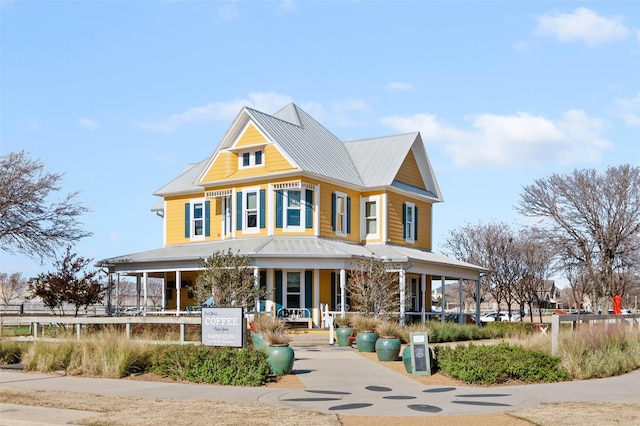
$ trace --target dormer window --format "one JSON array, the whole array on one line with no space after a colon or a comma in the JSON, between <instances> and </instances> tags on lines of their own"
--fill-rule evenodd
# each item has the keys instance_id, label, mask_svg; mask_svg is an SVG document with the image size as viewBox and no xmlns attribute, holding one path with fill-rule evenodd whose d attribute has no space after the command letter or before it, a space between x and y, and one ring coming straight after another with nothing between
<instances>
[{"instance_id":1,"label":"dormer window","mask_svg":"<svg viewBox=\"0 0 640 426\"><path fill-rule=\"evenodd\" d=\"M257 150L255 151L250 151L242 152L239 156L239 167L242 168L252 167L259 166L263 165L263 150Z\"/></svg>"}]
</instances>

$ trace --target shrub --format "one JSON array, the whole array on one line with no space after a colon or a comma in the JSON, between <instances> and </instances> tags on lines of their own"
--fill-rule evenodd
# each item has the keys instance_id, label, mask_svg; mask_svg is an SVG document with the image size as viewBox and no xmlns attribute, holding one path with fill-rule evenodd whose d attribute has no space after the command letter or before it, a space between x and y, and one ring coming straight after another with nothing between
<instances>
[{"instance_id":1,"label":"shrub","mask_svg":"<svg viewBox=\"0 0 640 426\"><path fill-rule=\"evenodd\" d=\"M4 341L0 341L0 364L15 364L20 362L23 353L27 350L27 342Z\"/></svg>"},{"instance_id":2,"label":"shrub","mask_svg":"<svg viewBox=\"0 0 640 426\"><path fill-rule=\"evenodd\" d=\"M71 361L76 344L73 342L52 342L36 341L30 345L25 354L23 352L22 361L27 371L49 372L62 370L66 370Z\"/></svg>"},{"instance_id":3,"label":"shrub","mask_svg":"<svg viewBox=\"0 0 640 426\"><path fill-rule=\"evenodd\" d=\"M495 385L514 379L526 382L552 382L570 380L571 376L564 370L560 368L560 359L541 352L527 350L522 347L502 343L497 345L460 345L455 348L439 347L435 348L437 365L440 370L450 376L470 384Z\"/></svg>"},{"instance_id":4,"label":"shrub","mask_svg":"<svg viewBox=\"0 0 640 426\"><path fill-rule=\"evenodd\" d=\"M377 319L372 316L364 315L354 315L351 321L353 327L360 331L371 331L375 329L379 322Z\"/></svg>"},{"instance_id":5,"label":"shrub","mask_svg":"<svg viewBox=\"0 0 640 426\"><path fill-rule=\"evenodd\" d=\"M156 347L151 357L151 364L150 371L160 375L174 379L181 379L195 382L214 383L222 385L251 386L260 386L268 380L270 371L265 352L246 349L222 348L211 348L203 346L179 345L165 345Z\"/></svg>"},{"instance_id":6,"label":"shrub","mask_svg":"<svg viewBox=\"0 0 640 426\"><path fill-rule=\"evenodd\" d=\"M378 323L375 330L380 337L391 337L400 338L404 335L403 329L398 322L394 322L389 320L383 320Z\"/></svg>"}]
</instances>

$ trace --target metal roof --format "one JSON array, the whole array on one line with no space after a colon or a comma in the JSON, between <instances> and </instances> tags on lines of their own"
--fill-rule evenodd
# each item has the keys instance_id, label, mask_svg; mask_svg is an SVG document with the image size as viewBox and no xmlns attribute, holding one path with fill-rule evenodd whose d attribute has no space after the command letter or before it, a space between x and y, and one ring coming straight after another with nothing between
<instances>
[{"instance_id":1,"label":"metal roof","mask_svg":"<svg viewBox=\"0 0 640 426\"><path fill-rule=\"evenodd\" d=\"M374 244L362 245L318 237L278 237L271 236L167 246L163 248L130 254L102 260L98 265L114 267L119 272L150 270L155 268L170 269L169 264L197 266L199 261L218 251L227 251L251 257L259 267L289 267L296 262L298 267L315 268L340 268L360 259L373 257L397 264L402 264L411 272L432 274L458 278L474 279L480 273L487 270L478 266L446 257L442 255L417 249L387 244ZM273 263L264 263L271 259Z\"/></svg>"},{"instance_id":2,"label":"metal roof","mask_svg":"<svg viewBox=\"0 0 640 426\"><path fill-rule=\"evenodd\" d=\"M154 195L161 196L165 196L173 194L190 193L188 192L201 193L203 190L202 186L194 185L194 183L207 165L208 158L198 163L188 165L186 169L177 177L154 192Z\"/></svg>"}]
</instances>

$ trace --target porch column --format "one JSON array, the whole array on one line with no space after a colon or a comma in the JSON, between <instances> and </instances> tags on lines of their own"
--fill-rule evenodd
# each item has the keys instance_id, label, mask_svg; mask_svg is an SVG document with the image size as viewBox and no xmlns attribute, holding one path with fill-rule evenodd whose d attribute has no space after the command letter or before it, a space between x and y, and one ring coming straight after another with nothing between
<instances>
[{"instance_id":1,"label":"porch column","mask_svg":"<svg viewBox=\"0 0 640 426\"><path fill-rule=\"evenodd\" d=\"M141 304L141 279L140 275L136 274L136 307L139 308L140 308Z\"/></svg>"},{"instance_id":2,"label":"porch column","mask_svg":"<svg viewBox=\"0 0 640 426\"><path fill-rule=\"evenodd\" d=\"M180 293L181 285L181 272L177 269L175 273L176 275L176 316L180 316L181 297Z\"/></svg>"},{"instance_id":3,"label":"porch column","mask_svg":"<svg viewBox=\"0 0 640 426\"><path fill-rule=\"evenodd\" d=\"M254 276L254 285L256 289L259 289L259 284L260 286L259 279L259 269L258 267L254 267L254 272L253 270ZM258 312L260 311L260 298L256 297L254 302L255 306L255 311Z\"/></svg>"},{"instance_id":4,"label":"porch column","mask_svg":"<svg viewBox=\"0 0 640 426\"><path fill-rule=\"evenodd\" d=\"M147 308L147 288L148 276L148 272L143 272L142 282L143 290L143 308L144 306L143 316L146 316Z\"/></svg>"},{"instance_id":5,"label":"porch column","mask_svg":"<svg viewBox=\"0 0 640 426\"><path fill-rule=\"evenodd\" d=\"M321 326L320 299L320 269L314 269L313 278L313 321L316 326L319 327Z\"/></svg>"},{"instance_id":6,"label":"porch column","mask_svg":"<svg viewBox=\"0 0 640 426\"><path fill-rule=\"evenodd\" d=\"M274 309L274 303L275 297L274 292L273 269L267 269L267 290L268 296L265 305L265 311L271 313Z\"/></svg>"},{"instance_id":7,"label":"porch column","mask_svg":"<svg viewBox=\"0 0 640 426\"><path fill-rule=\"evenodd\" d=\"M166 301L166 290L167 288L166 271L163 275L162 294L161 296L162 310L164 310L167 308Z\"/></svg>"},{"instance_id":8,"label":"porch column","mask_svg":"<svg viewBox=\"0 0 640 426\"><path fill-rule=\"evenodd\" d=\"M345 316L346 293L346 271L343 267L340 271L340 276L341 306L341 317L344 318Z\"/></svg>"},{"instance_id":9,"label":"porch column","mask_svg":"<svg viewBox=\"0 0 640 426\"><path fill-rule=\"evenodd\" d=\"M116 315L120 315L120 273L117 273L116 290L116 297L115 306L116 304L115 311Z\"/></svg>"},{"instance_id":10,"label":"porch column","mask_svg":"<svg viewBox=\"0 0 640 426\"><path fill-rule=\"evenodd\" d=\"M422 274L421 279L421 296L422 294L421 301L421 322L424 324L426 320L425 310L425 306L426 284L426 280L427 276L426 274Z\"/></svg>"},{"instance_id":11,"label":"porch column","mask_svg":"<svg viewBox=\"0 0 640 426\"><path fill-rule=\"evenodd\" d=\"M400 298L400 313L399 311L400 316L399 321L400 325L405 325L405 314L406 306L405 308L406 286L406 272L403 268L399 272L399 276Z\"/></svg>"},{"instance_id":12,"label":"porch column","mask_svg":"<svg viewBox=\"0 0 640 426\"><path fill-rule=\"evenodd\" d=\"M462 304L463 302L463 280L459 278L458 282L459 286L459 312L458 323L462 325L463 323L464 325L463 310Z\"/></svg>"},{"instance_id":13,"label":"porch column","mask_svg":"<svg viewBox=\"0 0 640 426\"><path fill-rule=\"evenodd\" d=\"M441 309L442 313L441 318L441 323L445 323L445 276L441 276Z\"/></svg>"},{"instance_id":14,"label":"porch column","mask_svg":"<svg viewBox=\"0 0 640 426\"><path fill-rule=\"evenodd\" d=\"M481 325L479 320L480 316L480 294L481 286L480 275L476 281L476 298L475 296L476 302L476 323L478 326Z\"/></svg>"}]
</instances>

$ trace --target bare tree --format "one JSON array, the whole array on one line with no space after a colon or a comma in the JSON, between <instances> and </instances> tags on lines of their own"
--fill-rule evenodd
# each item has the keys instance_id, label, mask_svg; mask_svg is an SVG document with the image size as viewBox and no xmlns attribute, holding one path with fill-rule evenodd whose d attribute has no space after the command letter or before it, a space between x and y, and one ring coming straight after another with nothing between
<instances>
[{"instance_id":1,"label":"bare tree","mask_svg":"<svg viewBox=\"0 0 640 426\"><path fill-rule=\"evenodd\" d=\"M560 253L561 261L564 266L571 269L573 275L587 281L591 291L592 303L599 298L623 293L628 280L620 279L629 268L637 268L638 253L640 249L638 237L640 233L640 168L627 165L609 167L602 175L592 169L575 170L567 175L554 174L549 177L537 180L531 185L524 187L518 210L526 216L541 218L540 226L544 229L544 240Z\"/></svg>"},{"instance_id":2,"label":"bare tree","mask_svg":"<svg viewBox=\"0 0 640 426\"><path fill-rule=\"evenodd\" d=\"M9 253L21 253L36 259L54 256L59 248L92 234L82 230L77 218L88 210L76 201L78 192L71 193L59 201L50 200L50 196L61 189L60 182L63 175L45 171L42 161L30 159L25 151L9 153L0 157L0 248Z\"/></svg>"},{"instance_id":3,"label":"bare tree","mask_svg":"<svg viewBox=\"0 0 640 426\"><path fill-rule=\"evenodd\" d=\"M360 312L365 315L372 315L376 317L383 315L393 315L400 312L400 288L398 274L395 266L372 257L357 262L349 272L349 277L347 284L351 302L356 311Z\"/></svg>"},{"instance_id":4,"label":"bare tree","mask_svg":"<svg viewBox=\"0 0 640 426\"><path fill-rule=\"evenodd\" d=\"M157 278L150 278L147 283L147 296L153 307L159 306L162 301L163 294L164 290L164 280Z\"/></svg>"},{"instance_id":5,"label":"bare tree","mask_svg":"<svg viewBox=\"0 0 640 426\"><path fill-rule=\"evenodd\" d=\"M201 261L202 270L197 278L194 293L197 302L201 304L213 295L215 305L222 307L241 307L250 308L256 300L266 296L266 289L255 285L254 269L249 257L235 254L230 249L226 251L217 251L211 256Z\"/></svg>"},{"instance_id":6,"label":"bare tree","mask_svg":"<svg viewBox=\"0 0 640 426\"><path fill-rule=\"evenodd\" d=\"M16 273L10 274L4 273L0 273L0 298L4 305L4 311L6 312L11 301L24 295L26 289L28 284L27 280L23 278L21 273Z\"/></svg>"}]
</instances>

